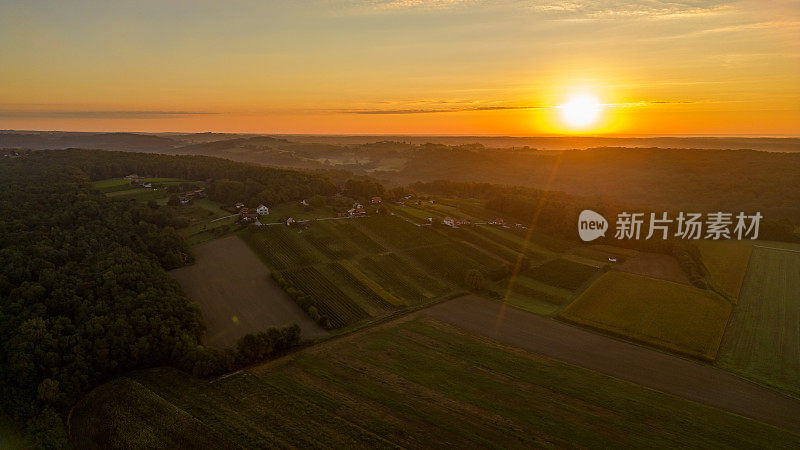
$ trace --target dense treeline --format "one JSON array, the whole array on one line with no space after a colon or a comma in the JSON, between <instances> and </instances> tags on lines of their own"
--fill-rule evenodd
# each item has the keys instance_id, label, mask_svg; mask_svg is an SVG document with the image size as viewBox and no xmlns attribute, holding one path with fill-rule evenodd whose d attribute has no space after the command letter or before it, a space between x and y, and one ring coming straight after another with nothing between
<instances>
[{"instance_id":1,"label":"dense treeline","mask_svg":"<svg viewBox=\"0 0 800 450\"><path fill-rule=\"evenodd\" d=\"M716 150L649 148L598 148L585 150L551 151L496 149L473 151L451 146L427 145L405 155L409 161L400 171L374 171L372 176L393 182L430 181L441 179L465 182L481 182L523 186L565 192L576 195L591 196L601 193L625 204L643 206L659 210L740 211L758 211L771 220L787 219L800 226L800 191L796 187L800 178L800 153L773 153L743 150Z\"/></svg>"},{"instance_id":2,"label":"dense treeline","mask_svg":"<svg viewBox=\"0 0 800 450\"><path fill-rule=\"evenodd\" d=\"M98 180L121 177L134 173L141 176L171 178L180 178L190 180L213 180L208 192L209 198L226 204L241 201L249 205L261 203L274 204L292 200L307 198L315 194L332 195L339 191L338 187L328 179L319 175L280 169L204 156L183 156L122 152L107 152L71 149L65 150L32 153L32 157L41 158L45 157L55 162L61 161L74 165L87 173L91 180Z\"/></svg>"},{"instance_id":3,"label":"dense treeline","mask_svg":"<svg viewBox=\"0 0 800 450\"><path fill-rule=\"evenodd\" d=\"M173 365L201 376L215 375L285 351L299 341L299 327L276 329L243 338L235 349L219 350L198 345L204 329L200 312L165 270L179 266L190 259L188 247L171 226L174 220L164 208L157 208L127 200L112 200L91 189L90 177L117 176L124 173L154 171L160 166L146 160L164 161L171 172L157 172L159 176L192 177L225 173L227 163L211 158L163 159L156 155L79 151L33 152L22 157L6 158L0 162L0 407L26 426L33 445L52 449L68 446L62 420L74 403L92 387L114 375L133 369L158 365ZM294 195L287 189L280 195Z\"/></svg>"}]
</instances>

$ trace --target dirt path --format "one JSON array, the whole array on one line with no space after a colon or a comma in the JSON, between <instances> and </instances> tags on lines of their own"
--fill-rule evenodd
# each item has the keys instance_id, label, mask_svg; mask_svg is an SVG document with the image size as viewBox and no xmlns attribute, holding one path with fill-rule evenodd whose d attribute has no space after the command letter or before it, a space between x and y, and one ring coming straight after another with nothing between
<instances>
[{"instance_id":1,"label":"dirt path","mask_svg":"<svg viewBox=\"0 0 800 450\"><path fill-rule=\"evenodd\" d=\"M600 335L476 296L465 296L436 305L420 312L442 321L507 344L541 354L661 391L758 420L800 434L800 400L786 396L709 365Z\"/></svg>"},{"instance_id":2,"label":"dirt path","mask_svg":"<svg viewBox=\"0 0 800 450\"><path fill-rule=\"evenodd\" d=\"M197 260L194 265L177 269L170 272L194 302L198 304L208 326L204 340L204 344L224 347L234 344L238 338L248 333L263 331L270 327L297 323L301 328L303 338L313 338L328 334L318 325L295 303L280 288L271 278L269 270L238 236L231 235L226 237L202 244L192 248Z\"/></svg>"}]
</instances>

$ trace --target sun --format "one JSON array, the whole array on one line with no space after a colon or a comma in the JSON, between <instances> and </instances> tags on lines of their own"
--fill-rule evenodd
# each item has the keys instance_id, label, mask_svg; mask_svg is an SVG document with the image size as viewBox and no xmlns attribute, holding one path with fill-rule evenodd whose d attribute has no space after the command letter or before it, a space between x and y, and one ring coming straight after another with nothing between
<instances>
[{"instance_id":1,"label":"sun","mask_svg":"<svg viewBox=\"0 0 800 450\"><path fill-rule=\"evenodd\" d=\"M572 128L586 128L596 123L599 117L602 107L597 97L591 94L575 94L568 98L566 102L558 106L561 117L564 123Z\"/></svg>"}]
</instances>

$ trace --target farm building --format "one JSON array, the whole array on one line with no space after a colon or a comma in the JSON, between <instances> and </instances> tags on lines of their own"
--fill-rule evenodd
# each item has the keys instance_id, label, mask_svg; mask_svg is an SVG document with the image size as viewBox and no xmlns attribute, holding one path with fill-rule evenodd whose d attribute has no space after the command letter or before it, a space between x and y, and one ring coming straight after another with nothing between
<instances>
[{"instance_id":1,"label":"farm building","mask_svg":"<svg viewBox=\"0 0 800 450\"><path fill-rule=\"evenodd\" d=\"M269 214L269 208L262 204L256 208L256 213L260 215L265 215Z\"/></svg>"}]
</instances>

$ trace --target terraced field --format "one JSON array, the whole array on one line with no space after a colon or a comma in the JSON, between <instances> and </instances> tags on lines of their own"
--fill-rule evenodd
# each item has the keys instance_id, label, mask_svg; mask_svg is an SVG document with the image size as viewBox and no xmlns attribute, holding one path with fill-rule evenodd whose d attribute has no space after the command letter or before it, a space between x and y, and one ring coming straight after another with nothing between
<instances>
[{"instance_id":1,"label":"terraced field","mask_svg":"<svg viewBox=\"0 0 800 450\"><path fill-rule=\"evenodd\" d=\"M355 262L361 270L388 291L397 297L403 299L408 305L415 305L443 295L450 291L448 287L416 267L406 262L393 253L384 255L373 255L362 257Z\"/></svg>"},{"instance_id":2,"label":"terraced field","mask_svg":"<svg viewBox=\"0 0 800 450\"><path fill-rule=\"evenodd\" d=\"M624 447L645 448L756 447L768 442L774 449L800 446L800 437L774 427L555 360L498 344L424 316L395 322L342 339L324 343L284 359L209 382L191 378L173 370L159 369L132 375L133 382L110 383L92 392L72 419L70 430L89 430L99 444L127 447L182 445L196 447L289 447L379 448L400 446L411 448L505 448L573 446L595 448ZM190 433L169 432L184 423L191 423ZM115 402L125 402L127 411Z\"/></svg>"},{"instance_id":3,"label":"terraced field","mask_svg":"<svg viewBox=\"0 0 800 450\"><path fill-rule=\"evenodd\" d=\"M327 276L322 273L313 266L307 266L283 271L282 275L292 281L297 288L313 298L317 300L316 305L320 312L328 316L334 329L355 323L370 316L364 308L358 304L360 299L365 302L369 300L353 298L341 289Z\"/></svg>"},{"instance_id":4,"label":"terraced field","mask_svg":"<svg viewBox=\"0 0 800 450\"><path fill-rule=\"evenodd\" d=\"M413 258L430 273L456 285L462 285L469 270L476 269L487 275L496 271L507 273L510 269L510 264L495 260L483 254L474 248L458 242L450 242L439 245L420 247L404 252Z\"/></svg>"},{"instance_id":5,"label":"terraced field","mask_svg":"<svg viewBox=\"0 0 800 450\"><path fill-rule=\"evenodd\" d=\"M513 279L507 279L497 283L495 289L506 303L526 311L546 315L555 315L566 305L571 301L574 295L571 291L555 287L523 275L521 275Z\"/></svg>"},{"instance_id":6,"label":"terraced field","mask_svg":"<svg viewBox=\"0 0 800 450\"><path fill-rule=\"evenodd\" d=\"M364 228L368 232L383 241L389 243L397 249L404 249L426 245L440 243L442 238L428 227L418 227L396 216L373 216L357 220L357 225Z\"/></svg>"},{"instance_id":7,"label":"terraced field","mask_svg":"<svg viewBox=\"0 0 800 450\"><path fill-rule=\"evenodd\" d=\"M800 251L755 247L752 252L748 271L722 345L717 362L719 366L766 384L773 386L800 397Z\"/></svg>"},{"instance_id":8,"label":"terraced field","mask_svg":"<svg viewBox=\"0 0 800 450\"><path fill-rule=\"evenodd\" d=\"M298 266L312 264L321 260L320 255L293 230L282 226L271 226L245 232L241 236L270 267L278 270L282 270Z\"/></svg>"},{"instance_id":9,"label":"terraced field","mask_svg":"<svg viewBox=\"0 0 800 450\"><path fill-rule=\"evenodd\" d=\"M707 360L713 360L716 356L731 310L731 303L716 294L690 286L616 271L606 273L563 310L560 316L566 320L667 349Z\"/></svg>"}]
</instances>

